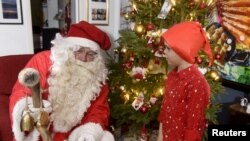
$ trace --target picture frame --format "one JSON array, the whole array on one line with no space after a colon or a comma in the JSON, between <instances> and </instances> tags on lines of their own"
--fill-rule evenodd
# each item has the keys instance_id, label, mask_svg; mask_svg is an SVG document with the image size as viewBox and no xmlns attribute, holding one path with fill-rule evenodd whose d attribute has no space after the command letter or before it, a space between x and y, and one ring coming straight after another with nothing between
<instances>
[{"instance_id":1,"label":"picture frame","mask_svg":"<svg viewBox=\"0 0 250 141\"><path fill-rule=\"evenodd\" d=\"M88 22L95 25L108 25L109 23L109 0L88 0Z\"/></svg>"},{"instance_id":2,"label":"picture frame","mask_svg":"<svg viewBox=\"0 0 250 141\"><path fill-rule=\"evenodd\" d=\"M0 0L0 24L23 24L22 9L22 4L21 0Z\"/></svg>"}]
</instances>

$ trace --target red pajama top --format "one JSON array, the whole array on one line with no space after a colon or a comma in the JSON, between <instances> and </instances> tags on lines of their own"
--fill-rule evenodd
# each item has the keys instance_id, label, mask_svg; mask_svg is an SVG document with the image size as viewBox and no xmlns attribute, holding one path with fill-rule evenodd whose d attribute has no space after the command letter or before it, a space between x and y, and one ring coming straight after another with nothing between
<instances>
[{"instance_id":1,"label":"red pajama top","mask_svg":"<svg viewBox=\"0 0 250 141\"><path fill-rule=\"evenodd\" d=\"M174 70L169 73L165 83L165 87L166 91L163 100L159 117L159 121L162 123L163 141L201 141L202 133L206 123L205 118L205 110L209 102L210 94L210 88L208 83L204 77L198 69L196 65L193 65L189 67L178 72Z\"/></svg>"}]
</instances>

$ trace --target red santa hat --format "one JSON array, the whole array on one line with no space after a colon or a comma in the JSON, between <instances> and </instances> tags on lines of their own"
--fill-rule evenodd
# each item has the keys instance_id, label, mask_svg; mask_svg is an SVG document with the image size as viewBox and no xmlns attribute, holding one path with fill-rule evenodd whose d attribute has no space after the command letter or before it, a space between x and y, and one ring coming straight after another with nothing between
<instances>
[{"instance_id":1,"label":"red santa hat","mask_svg":"<svg viewBox=\"0 0 250 141\"><path fill-rule=\"evenodd\" d=\"M111 46L111 43L109 38L107 34L95 26L85 21L81 21L80 23L74 24L71 25L66 40L71 43L85 47L89 47L92 50L96 51L100 48L104 50L108 50Z\"/></svg>"},{"instance_id":2,"label":"red santa hat","mask_svg":"<svg viewBox=\"0 0 250 141\"><path fill-rule=\"evenodd\" d=\"M203 29L200 23L196 22L184 22L177 24L168 29L162 36L163 38L167 43L179 56L185 60L190 63L194 63L197 56L200 49L203 49L204 51L207 55L209 59L209 65L211 65L213 61L212 52L210 46L209 41L204 30Z\"/></svg>"}]
</instances>

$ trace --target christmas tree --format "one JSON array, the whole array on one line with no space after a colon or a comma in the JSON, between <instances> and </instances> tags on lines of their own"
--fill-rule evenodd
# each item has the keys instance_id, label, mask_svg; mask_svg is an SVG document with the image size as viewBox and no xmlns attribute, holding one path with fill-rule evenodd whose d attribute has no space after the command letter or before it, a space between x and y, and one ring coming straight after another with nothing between
<instances>
[{"instance_id":1,"label":"christmas tree","mask_svg":"<svg viewBox=\"0 0 250 141\"><path fill-rule=\"evenodd\" d=\"M160 39L161 33L171 26L182 21L196 21L200 22L211 38L211 47L215 56L215 60L212 66L208 66L208 58L201 51L196 59L196 63L200 66L201 70L205 70L204 73L211 87L211 103L207 109L206 114L206 119L213 124L217 124L217 113L220 108L220 102L214 102L216 97L223 92L223 88L219 80L219 76L217 71L218 65L221 66L224 51L222 49L224 45L221 40L219 45L218 41L222 35L218 33L220 30L214 29L215 25L209 25L209 16L212 10L216 5L216 1L210 0L130 0L129 4L123 8L122 15L125 20L126 20L127 28L120 30L120 38L116 41L120 44L115 50L115 57L110 61L109 66L110 73L109 74L110 95L111 115L115 128L122 127L127 127L129 132L135 134L140 134L141 129L147 129L147 133L157 128L158 124L157 119L161 104L162 96L164 93L164 82L168 69L166 60L163 56L164 49Z\"/></svg>"}]
</instances>

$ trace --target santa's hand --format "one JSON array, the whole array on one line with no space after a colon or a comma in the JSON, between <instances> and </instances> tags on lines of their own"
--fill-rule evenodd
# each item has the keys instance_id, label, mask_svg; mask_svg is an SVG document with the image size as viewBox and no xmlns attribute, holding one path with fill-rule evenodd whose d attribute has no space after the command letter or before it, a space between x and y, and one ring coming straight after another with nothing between
<instances>
[{"instance_id":1,"label":"santa's hand","mask_svg":"<svg viewBox=\"0 0 250 141\"><path fill-rule=\"evenodd\" d=\"M68 141L97 141L101 140L101 139L104 134L104 132L100 124L91 122L87 123L86 123L80 126L74 130L73 131L70 135L68 139Z\"/></svg>"},{"instance_id":2,"label":"santa's hand","mask_svg":"<svg viewBox=\"0 0 250 141\"><path fill-rule=\"evenodd\" d=\"M85 134L81 134L81 135L78 140L79 141L95 141L95 139L93 135Z\"/></svg>"}]
</instances>

